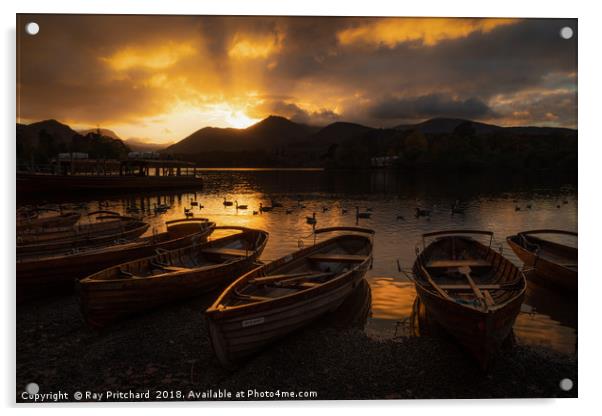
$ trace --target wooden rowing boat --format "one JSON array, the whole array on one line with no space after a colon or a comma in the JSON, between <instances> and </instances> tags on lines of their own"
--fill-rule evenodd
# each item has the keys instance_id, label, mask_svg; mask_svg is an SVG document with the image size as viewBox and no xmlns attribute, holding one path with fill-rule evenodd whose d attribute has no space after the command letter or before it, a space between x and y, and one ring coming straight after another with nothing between
<instances>
[{"instance_id":1,"label":"wooden rowing boat","mask_svg":"<svg viewBox=\"0 0 602 416\"><path fill-rule=\"evenodd\" d=\"M121 216L118 212L101 210L92 212L88 214L88 221L75 227L72 226L68 227L48 227L31 230L30 232L19 233L16 240L20 244L26 244L52 242L71 239L80 234L90 234L97 233L101 234L106 231L110 231L115 227L116 221L122 220L122 221L134 219L133 218Z\"/></svg>"},{"instance_id":2,"label":"wooden rowing boat","mask_svg":"<svg viewBox=\"0 0 602 416\"><path fill-rule=\"evenodd\" d=\"M334 227L314 231L318 234L333 231L349 231L345 234L336 236L295 252L249 272L231 284L205 313L213 349L220 363L227 368L243 358L261 350L269 344L306 325L327 313L337 309L360 283L372 262L372 230L353 227Z\"/></svg>"},{"instance_id":3,"label":"wooden rowing boat","mask_svg":"<svg viewBox=\"0 0 602 416\"><path fill-rule=\"evenodd\" d=\"M45 217L28 218L19 220L17 222L16 228L17 234L32 232L36 232L41 229L61 228L62 227L71 227L81 218L81 214L73 212L63 213L56 215Z\"/></svg>"},{"instance_id":4,"label":"wooden rowing boat","mask_svg":"<svg viewBox=\"0 0 602 416\"><path fill-rule=\"evenodd\" d=\"M487 369L491 360L511 331L525 296L526 282L524 274L511 262L491 248L493 233L487 231L456 230L428 233L423 235L423 251L418 253L413 268L416 290L429 315L433 319L473 355L483 369ZM471 235L482 235L489 236L489 246L474 239ZM425 239L436 237L429 245L425 247Z\"/></svg>"},{"instance_id":5,"label":"wooden rowing boat","mask_svg":"<svg viewBox=\"0 0 602 416\"><path fill-rule=\"evenodd\" d=\"M68 228L49 229L38 233L22 234L17 236L17 257L41 255L59 251L80 249L86 247L102 246L112 242L124 242L139 237L149 228L148 224L135 218L116 215L106 215L98 217L99 221Z\"/></svg>"},{"instance_id":6,"label":"wooden rowing boat","mask_svg":"<svg viewBox=\"0 0 602 416\"><path fill-rule=\"evenodd\" d=\"M111 266L142 257L152 255L156 249L171 250L195 244L203 243L213 231L215 224L202 218L192 219L175 220L166 222L166 231L120 244L109 242L104 246L100 247L84 248L77 250L68 249L45 254L41 256L23 256L17 260L16 266L17 272L16 286L18 303L28 300L45 296L63 293L68 293L73 290L75 280L80 279Z\"/></svg>"},{"instance_id":7,"label":"wooden rowing boat","mask_svg":"<svg viewBox=\"0 0 602 416\"><path fill-rule=\"evenodd\" d=\"M559 230L533 230L523 232L507 237L507 242L514 252L523 262L529 278L534 278L540 284L572 292L577 292L578 286L578 248L537 237L536 234L542 234L577 237L577 233Z\"/></svg>"},{"instance_id":8,"label":"wooden rowing boat","mask_svg":"<svg viewBox=\"0 0 602 416\"><path fill-rule=\"evenodd\" d=\"M188 297L192 297L224 287L254 266L268 241L268 232L241 227L215 227L221 230L237 230L241 232L201 244L196 244L176 250L160 252L156 255L117 265L86 277L79 284L81 309L86 322L93 327L102 327L120 318L154 308L163 304Z\"/></svg>"}]
</instances>

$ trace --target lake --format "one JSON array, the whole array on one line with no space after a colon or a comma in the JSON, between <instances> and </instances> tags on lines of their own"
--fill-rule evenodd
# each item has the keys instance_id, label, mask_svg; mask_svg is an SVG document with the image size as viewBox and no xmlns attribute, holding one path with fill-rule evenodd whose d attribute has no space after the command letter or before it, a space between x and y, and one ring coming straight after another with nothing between
<instances>
[{"instance_id":1,"label":"lake","mask_svg":"<svg viewBox=\"0 0 602 416\"><path fill-rule=\"evenodd\" d=\"M312 228L305 219L315 213L318 227L356 225L356 206L362 212L371 212L371 219L359 219L357 225L374 229L374 265L367 275L372 295L372 313L366 326L368 335L381 338L391 338L404 333L416 294L413 285L397 268L397 261L405 269L411 268L415 255L415 247L422 244L421 235L427 232L450 229L480 229L493 231L495 235L492 245L517 265L521 264L505 241L506 237L521 231L544 228L577 231L577 188L575 179L558 178L547 174L499 174L495 175L405 174L386 171L330 172L318 170L232 169L207 169L202 172L204 187L203 191L106 196L84 199L36 201L39 203L76 203L90 210L107 209L130 215L140 215L152 225L148 233L164 230L164 221L184 217L184 208L191 208L195 217L206 217L220 225L233 225L260 228L270 232L269 242L262 256L262 261L270 261L313 242ZM567 353L575 352L577 341L577 303L557 293L530 283L525 302L514 328L518 342L546 346ZM272 205L272 200L284 206L262 214L258 207ZM430 217L415 217L416 207L432 211ZM166 204L171 207L163 214L155 213L154 208L157 204ZM223 205L225 200L248 206L245 210ZM465 210L462 214L452 214L451 205L456 203ZM202 207L190 205L195 199Z\"/></svg>"}]
</instances>

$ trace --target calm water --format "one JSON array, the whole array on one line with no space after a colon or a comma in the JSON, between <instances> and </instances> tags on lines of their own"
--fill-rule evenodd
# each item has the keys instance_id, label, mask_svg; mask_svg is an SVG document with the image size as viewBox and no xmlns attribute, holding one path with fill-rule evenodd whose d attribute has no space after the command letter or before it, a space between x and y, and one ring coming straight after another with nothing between
<instances>
[{"instance_id":1,"label":"calm water","mask_svg":"<svg viewBox=\"0 0 602 416\"><path fill-rule=\"evenodd\" d=\"M414 260L416 244L421 244L421 234L436 230L460 228L492 230L495 234L493 246L517 264L521 264L505 242L506 236L528 229L553 228L577 231L577 192L574 182L546 177L472 176L404 176L384 172L347 172L244 170L208 170L203 173L205 184L204 191L105 197L99 199L64 201L84 204L87 210L108 209L143 217L153 225L149 232L164 230L164 220L184 217L184 208L191 208L191 201L196 200L205 207L192 207L195 217L206 217L220 225L238 225L261 228L270 233L270 239L261 259L267 261L275 259L312 242L312 227L305 221L315 211L319 227L356 224L355 207L373 212L371 219L359 219L359 225L375 229L374 265L367 275L372 295L372 315L365 330L374 337L393 337L403 332L416 295L413 286L397 269L397 259L404 268L410 268ZM516 323L515 332L519 342L549 346L562 352L574 352L576 347L577 305L556 293L530 284L526 301ZM259 211L259 203L270 207L272 199L284 205L272 212L254 215L252 211ZM224 199L248 205L248 210L238 210L223 205ZM432 210L430 218L415 218L415 207ZM164 214L155 214L153 208L157 204L167 204L172 207ZM465 209L464 214L451 214L450 205L456 201Z\"/></svg>"}]
</instances>

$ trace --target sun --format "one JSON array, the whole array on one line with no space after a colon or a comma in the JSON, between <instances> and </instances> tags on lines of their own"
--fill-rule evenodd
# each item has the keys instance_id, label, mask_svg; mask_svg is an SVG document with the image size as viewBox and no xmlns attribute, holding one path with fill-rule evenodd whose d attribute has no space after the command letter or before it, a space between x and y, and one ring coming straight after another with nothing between
<instances>
[{"instance_id":1,"label":"sun","mask_svg":"<svg viewBox=\"0 0 602 416\"><path fill-rule=\"evenodd\" d=\"M246 128L258 122L260 119L255 119L248 116L242 111L231 111L226 117L226 122L231 126L235 128L240 128L238 129Z\"/></svg>"}]
</instances>

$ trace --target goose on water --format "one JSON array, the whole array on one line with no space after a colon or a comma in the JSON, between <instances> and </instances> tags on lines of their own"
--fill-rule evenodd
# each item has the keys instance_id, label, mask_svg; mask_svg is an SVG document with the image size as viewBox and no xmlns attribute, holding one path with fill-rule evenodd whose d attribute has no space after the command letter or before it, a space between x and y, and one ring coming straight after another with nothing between
<instances>
[{"instance_id":1,"label":"goose on water","mask_svg":"<svg viewBox=\"0 0 602 416\"><path fill-rule=\"evenodd\" d=\"M312 217L306 217L306 221L308 224L312 224L312 225L317 223L316 215L315 211L312 215Z\"/></svg>"}]
</instances>

